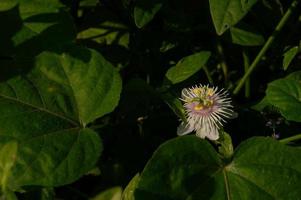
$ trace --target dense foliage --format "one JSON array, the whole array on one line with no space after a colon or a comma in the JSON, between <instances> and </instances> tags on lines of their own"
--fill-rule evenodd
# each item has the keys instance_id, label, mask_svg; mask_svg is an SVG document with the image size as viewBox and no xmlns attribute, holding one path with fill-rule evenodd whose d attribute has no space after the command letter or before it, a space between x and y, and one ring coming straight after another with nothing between
<instances>
[{"instance_id":1,"label":"dense foliage","mask_svg":"<svg viewBox=\"0 0 301 200\"><path fill-rule=\"evenodd\" d=\"M219 200L278 199L294 200L301 198L301 153L299 140L301 136L301 4L299 0L209 0L205 1L189 0L34 0L0 0L0 154L0 199L44 199L143 200L184 200L215 199ZM203 139L192 134L187 136L177 136L177 128L181 121L187 124L187 113L181 99L181 90L201 84L223 88L229 92L234 110L233 115L219 132L219 140Z\"/></svg>"}]
</instances>

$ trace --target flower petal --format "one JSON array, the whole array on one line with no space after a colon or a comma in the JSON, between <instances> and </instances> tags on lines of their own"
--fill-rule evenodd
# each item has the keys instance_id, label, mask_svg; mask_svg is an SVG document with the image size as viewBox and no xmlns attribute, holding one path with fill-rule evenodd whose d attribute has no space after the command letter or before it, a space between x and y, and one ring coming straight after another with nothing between
<instances>
[{"instance_id":1,"label":"flower petal","mask_svg":"<svg viewBox=\"0 0 301 200\"><path fill-rule=\"evenodd\" d=\"M215 127L209 131L206 136L207 138L211 140L215 140L219 139L219 132L217 128Z\"/></svg>"},{"instance_id":2,"label":"flower petal","mask_svg":"<svg viewBox=\"0 0 301 200\"><path fill-rule=\"evenodd\" d=\"M232 112L230 117L229 115L229 119L234 119L238 117L238 113L233 111Z\"/></svg>"},{"instance_id":3,"label":"flower petal","mask_svg":"<svg viewBox=\"0 0 301 200\"><path fill-rule=\"evenodd\" d=\"M177 135L182 136L190 133L194 130L193 127L190 126L186 124L182 123L178 126L177 131Z\"/></svg>"},{"instance_id":4,"label":"flower petal","mask_svg":"<svg viewBox=\"0 0 301 200\"><path fill-rule=\"evenodd\" d=\"M203 126L199 127L201 128L197 130L196 133L197 136L204 139L206 137L211 140L217 140L219 138L219 134L218 129L216 126L211 126L208 124L203 124Z\"/></svg>"},{"instance_id":5,"label":"flower petal","mask_svg":"<svg viewBox=\"0 0 301 200\"><path fill-rule=\"evenodd\" d=\"M179 127L177 131L178 135L184 135L193 131L196 131L196 135L201 138L207 138L211 140L217 140L219 137L219 130L223 125L226 121L226 119L233 118L237 117L237 113L233 112L233 107L231 104L231 99L228 95L227 91L223 89L220 90L216 87L211 87L208 85L200 85L189 88L184 88L181 93L181 99L184 103L184 107L187 117L187 124L183 122Z\"/></svg>"}]
</instances>

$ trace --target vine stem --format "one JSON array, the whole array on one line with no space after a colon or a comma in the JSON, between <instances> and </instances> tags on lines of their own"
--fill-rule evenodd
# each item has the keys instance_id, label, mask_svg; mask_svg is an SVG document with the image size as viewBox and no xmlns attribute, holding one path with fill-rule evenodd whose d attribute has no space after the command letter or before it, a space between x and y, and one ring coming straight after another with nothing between
<instances>
[{"instance_id":1,"label":"vine stem","mask_svg":"<svg viewBox=\"0 0 301 200\"><path fill-rule=\"evenodd\" d=\"M228 176L227 177L227 173L224 168L223 173L223 175L225 183L225 187L227 196L227 200L231 200L230 190Z\"/></svg>"},{"instance_id":2,"label":"vine stem","mask_svg":"<svg viewBox=\"0 0 301 200\"><path fill-rule=\"evenodd\" d=\"M249 58L247 54L246 50L243 50L242 54L244 62L244 71L246 72L249 68L250 64L249 66ZM245 85L245 96L246 98L250 98L250 93L251 95L250 90L251 86L250 82L250 78L249 76L246 80Z\"/></svg>"},{"instance_id":3,"label":"vine stem","mask_svg":"<svg viewBox=\"0 0 301 200\"><path fill-rule=\"evenodd\" d=\"M300 140L301 138L301 134L297 134L299 135L296 135L286 138L279 140L279 142L286 144L290 142L297 141L295 140Z\"/></svg>"},{"instance_id":4,"label":"vine stem","mask_svg":"<svg viewBox=\"0 0 301 200\"><path fill-rule=\"evenodd\" d=\"M217 49L220 59L220 65L224 75L225 83L227 83L228 75L228 67L226 62L225 59L224 51L222 46L219 40L217 43Z\"/></svg>"},{"instance_id":5,"label":"vine stem","mask_svg":"<svg viewBox=\"0 0 301 200\"><path fill-rule=\"evenodd\" d=\"M94 130L102 128L106 125L104 124L95 124L97 125L92 125L87 127Z\"/></svg>"},{"instance_id":6,"label":"vine stem","mask_svg":"<svg viewBox=\"0 0 301 200\"><path fill-rule=\"evenodd\" d=\"M257 66L266 52L270 47L278 34L281 31L296 7L298 3L298 0L294 0L287 11L281 19L270 37L268 39L260 51L257 55L254 60L251 64L247 71L241 79L236 87L233 92L233 94L237 94L238 93L253 71Z\"/></svg>"},{"instance_id":7,"label":"vine stem","mask_svg":"<svg viewBox=\"0 0 301 200\"><path fill-rule=\"evenodd\" d=\"M209 70L208 69L206 65L204 65L203 68L204 71L210 84L213 84L213 79L211 75Z\"/></svg>"}]
</instances>

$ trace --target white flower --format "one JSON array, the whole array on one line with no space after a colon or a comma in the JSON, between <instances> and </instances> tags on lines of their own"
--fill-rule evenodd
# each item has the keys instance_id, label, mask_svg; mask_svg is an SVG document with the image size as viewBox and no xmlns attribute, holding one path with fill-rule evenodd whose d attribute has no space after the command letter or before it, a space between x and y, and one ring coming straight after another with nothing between
<instances>
[{"instance_id":1,"label":"white flower","mask_svg":"<svg viewBox=\"0 0 301 200\"><path fill-rule=\"evenodd\" d=\"M200 85L190 88L186 88L182 90L182 97L180 98L184 103L184 107L186 112L187 118L187 123L182 122L177 131L177 135L184 135L196 130L196 135L201 138L205 138L206 137L211 140L217 140L219 137L219 130L227 118L231 118L233 114L231 100L228 96L228 92L222 89L218 91L218 87L212 87Z\"/></svg>"}]
</instances>

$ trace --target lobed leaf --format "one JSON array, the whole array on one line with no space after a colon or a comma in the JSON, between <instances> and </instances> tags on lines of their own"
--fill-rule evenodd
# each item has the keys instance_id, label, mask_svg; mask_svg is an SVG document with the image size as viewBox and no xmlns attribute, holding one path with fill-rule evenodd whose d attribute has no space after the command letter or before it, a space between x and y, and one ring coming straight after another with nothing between
<instances>
[{"instance_id":1,"label":"lobed leaf","mask_svg":"<svg viewBox=\"0 0 301 200\"><path fill-rule=\"evenodd\" d=\"M208 142L200 139L195 136L183 136L169 141L159 147L150 160L143 171L137 188L135 192L135 200L141 200L155 199L160 200L184 200L215 199L220 200L225 199L297 199L301 196L301 192L298 188L301 183L301 161L298 156L301 152L300 148L286 146L270 138L255 137L244 142L236 149L231 162L222 161L218 154Z\"/></svg>"},{"instance_id":2,"label":"lobed leaf","mask_svg":"<svg viewBox=\"0 0 301 200\"><path fill-rule=\"evenodd\" d=\"M99 117L112 111L118 102L121 88L121 81L117 71L103 57L93 50L73 46L62 54L47 52L43 53L37 57L35 66L29 74L22 76L18 76L0 84L0 147L11 141L16 141L18 145L18 154L11 174L13 178L10 187L16 189L21 186L28 185L57 186L73 182L86 173L95 165L102 149L101 141L97 133L85 126Z\"/></svg>"}]
</instances>

